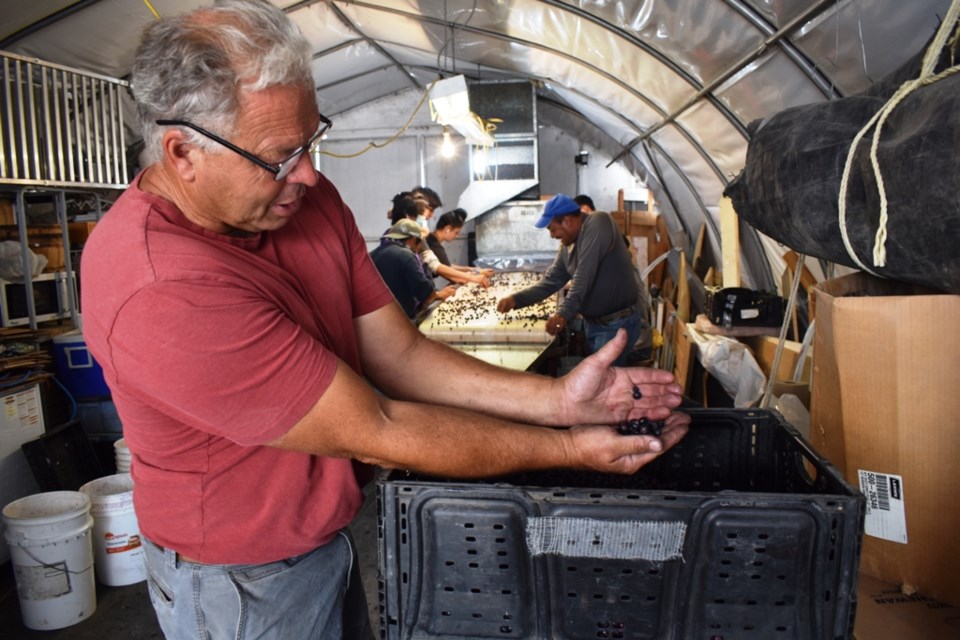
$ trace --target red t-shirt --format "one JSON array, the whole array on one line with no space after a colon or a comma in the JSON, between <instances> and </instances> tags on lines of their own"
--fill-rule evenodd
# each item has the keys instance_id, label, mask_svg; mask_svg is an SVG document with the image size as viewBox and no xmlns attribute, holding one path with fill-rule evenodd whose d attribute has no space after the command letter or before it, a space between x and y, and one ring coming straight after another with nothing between
<instances>
[{"instance_id":1,"label":"red t-shirt","mask_svg":"<svg viewBox=\"0 0 960 640\"><path fill-rule=\"evenodd\" d=\"M371 262L352 215L332 184L321 175L318 186L308 190L301 211L282 229L243 239L216 234L192 224L170 202L138 189L139 176L97 225L84 249L81 274L84 335L89 348L103 369L133 457L134 501L141 532L156 543L207 563L262 563L301 554L328 541L355 516L363 499L348 459L327 458L262 446L288 431L314 405L333 379L338 357L359 374L361 369L353 320L394 300Z\"/></svg>"}]
</instances>

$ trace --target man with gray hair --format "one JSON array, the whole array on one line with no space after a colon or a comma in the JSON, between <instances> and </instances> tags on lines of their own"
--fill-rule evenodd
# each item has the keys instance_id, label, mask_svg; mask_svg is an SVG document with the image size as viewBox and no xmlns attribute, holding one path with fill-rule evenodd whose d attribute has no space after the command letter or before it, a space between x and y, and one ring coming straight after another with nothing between
<instances>
[{"instance_id":1,"label":"man with gray hair","mask_svg":"<svg viewBox=\"0 0 960 640\"><path fill-rule=\"evenodd\" d=\"M344 627L366 612L363 605L350 612L354 553L346 529L362 503L363 463L463 478L501 475L522 470L565 467L631 474L683 438L690 417L673 411L682 398L669 372L610 367L624 337L562 378L554 379L497 368L422 336L408 320L373 266L352 214L332 184L312 166L310 154L331 123L318 112L308 43L280 9L265 1L227 0L149 25L138 49L131 81L149 162L99 223L86 244L82 268L84 332L90 350L102 366L131 452L136 514L143 538L152 603L167 638L369 638L369 626ZM641 417L668 422L661 436L620 436L612 425Z\"/></svg>"}]
</instances>

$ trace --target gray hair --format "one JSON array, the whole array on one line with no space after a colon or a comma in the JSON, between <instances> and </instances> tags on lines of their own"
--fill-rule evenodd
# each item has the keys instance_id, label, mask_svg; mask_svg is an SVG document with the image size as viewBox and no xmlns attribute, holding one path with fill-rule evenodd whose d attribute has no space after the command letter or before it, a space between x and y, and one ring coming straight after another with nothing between
<instances>
[{"instance_id":1,"label":"gray hair","mask_svg":"<svg viewBox=\"0 0 960 640\"><path fill-rule=\"evenodd\" d=\"M155 124L156 119L185 119L227 137L233 132L239 108L241 92L262 90L277 85L299 85L314 93L315 85L310 68L311 46L296 26L280 9L263 0L218 0L214 5L151 23L146 27L135 55L131 84L145 146L145 160L148 165L160 160L162 128ZM213 149L217 144L188 129L183 130L197 146Z\"/></svg>"}]
</instances>

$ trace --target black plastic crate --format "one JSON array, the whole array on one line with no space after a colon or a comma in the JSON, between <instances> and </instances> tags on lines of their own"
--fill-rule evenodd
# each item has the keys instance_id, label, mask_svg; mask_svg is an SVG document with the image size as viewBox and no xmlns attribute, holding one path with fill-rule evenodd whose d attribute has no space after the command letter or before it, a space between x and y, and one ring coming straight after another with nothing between
<instances>
[{"instance_id":1,"label":"black plastic crate","mask_svg":"<svg viewBox=\"0 0 960 640\"><path fill-rule=\"evenodd\" d=\"M378 478L380 598L380 636L385 639L430 638L489 638L713 640L838 640L852 637L864 502L861 495L774 411L693 409L691 431L681 443L633 476L560 471L522 474L492 481L443 480L396 471L385 472Z\"/></svg>"}]
</instances>

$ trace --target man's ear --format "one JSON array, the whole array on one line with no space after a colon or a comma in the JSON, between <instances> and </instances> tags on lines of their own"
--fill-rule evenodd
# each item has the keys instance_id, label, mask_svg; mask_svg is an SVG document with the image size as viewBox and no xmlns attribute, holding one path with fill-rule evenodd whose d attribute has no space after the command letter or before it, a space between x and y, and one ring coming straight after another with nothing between
<instances>
[{"instance_id":1,"label":"man's ear","mask_svg":"<svg viewBox=\"0 0 960 640\"><path fill-rule=\"evenodd\" d=\"M194 144L188 142L186 134L178 129L171 128L164 133L161 145L165 162L185 181L193 181L195 177L195 170L194 161L199 150Z\"/></svg>"}]
</instances>

